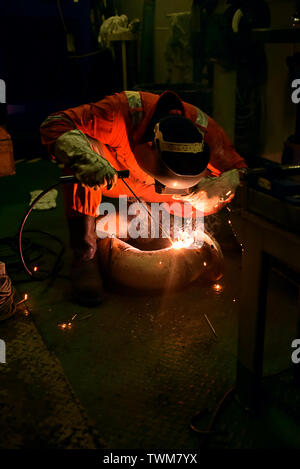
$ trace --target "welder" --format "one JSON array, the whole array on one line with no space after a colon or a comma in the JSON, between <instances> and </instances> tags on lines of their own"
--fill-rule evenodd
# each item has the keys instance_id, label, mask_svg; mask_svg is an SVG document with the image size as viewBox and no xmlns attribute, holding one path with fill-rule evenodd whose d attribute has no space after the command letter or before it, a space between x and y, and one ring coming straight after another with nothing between
<instances>
[{"instance_id":1,"label":"welder","mask_svg":"<svg viewBox=\"0 0 300 469\"><path fill-rule=\"evenodd\" d=\"M147 92L125 91L105 98L95 103L83 105L50 115L41 125L41 138L51 156L57 161L64 164L66 174L74 174L79 183L64 185L64 200L70 235L70 242L74 255L71 274L73 296L80 304L95 305L101 303L103 296L102 281L96 254L97 250L95 222L103 196L114 197L131 194L117 177L116 171L127 169L131 172L128 182L137 196L148 202L163 202L174 203L174 199L191 203L196 209L200 206L205 215L215 213L231 200L239 183L239 173L247 164L236 151L222 128L210 117L200 109L184 101L174 92L166 91L160 95ZM222 181L223 197L215 197L216 191L215 181Z\"/></svg>"}]
</instances>

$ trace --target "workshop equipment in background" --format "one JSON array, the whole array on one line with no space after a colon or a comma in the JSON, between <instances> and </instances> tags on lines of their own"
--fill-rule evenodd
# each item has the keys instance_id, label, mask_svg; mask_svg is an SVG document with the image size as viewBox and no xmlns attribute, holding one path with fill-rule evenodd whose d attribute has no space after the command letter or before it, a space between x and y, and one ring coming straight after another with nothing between
<instances>
[{"instance_id":1,"label":"workshop equipment in background","mask_svg":"<svg viewBox=\"0 0 300 469\"><path fill-rule=\"evenodd\" d=\"M131 89L131 83L135 83L137 80L137 64L138 60L137 47L137 34L140 24L140 20L136 18L129 23L127 16L123 14L120 16L113 16L105 20L101 25L98 37L98 43L104 48L109 48L112 52L113 58L117 63L119 56L117 45L121 45L122 78L123 90ZM129 55L129 64L128 59L127 55ZM130 86L128 86L128 82L130 82Z\"/></svg>"},{"instance_id":2,"label":"workshop equipment in background","mask_svg":"<svg viewBox=\"0 0 300 469\"><path fill-rule=\"evenodd\" d=\"M14 290L12 286L11 281L6 272L6 268L4 263L0 261L0 321L10 318L16 311L16 306L14 302Z\"/></svg>"},{"instance_id":3,"label":"workshop equipment in background","mask_svg":"<svg viewBox=\"0 0 300 469\"><path fill-rule=\"evenodd\" d=\"M194 0L192 6L191 29L191 36L194 64L194 81L206 81L209 87L213 89L213 111L211 115L222 127L233 142L238 153L242 154L248 165L254 155L260 154L262 150L263 135L260 129L261 118L263 109L262 90L266 80L266 60L263 44L254 41L251 34L252 28L267 28L270 24L270 14L268 4L262 0L254 0L250 2L246 0L230 0L226 2L221 2L214 0Z\"/></svg>"},{"instance_id":4,"label":"workshop equipment in background","mask_svg":"<svg viewBox=\"0 0 300 469\"><path fill-rule=\"evenodd\" d=\"M122 32L118 34L113 34L110 36L110 40L113 46L114 56L117 56L115 51L117 44L121 44L121 51L122 73L122 89L126 90L131 88L131 84L136 82L137 78L137 45L137 35L131 31L126 32ZM129 47L130 44L133 50L129 55L131 59L130 62L130 68L128 65L128 54L127 50ZM132 55L136 55L135 60L132 60ZM128 75L133 75L135 76L130 76L128 81Z\"/></svg>"},{"instance_id":5,"label":"workshop equipment in background","mask_svg":"<svg viewBox=\"0 0 300 469\"><path fill-rule=\"evenodd\" d=\"M191 18L191 11L185 11L183 12L170 13L166 15L169 22L169 29L170 33L166 45L164 55L167 66L167 76L166 83L182 83L192 81L193 64L192 59L192 51L190 38Z\"/></svg>"},{"instance_id":6,"label":"workshop equipment in background","mask_svg":"<svg viewBox=\"0 0 300 469\"><path fill-rule=\"evenodd\" d=\"M300 163L300 108L299 103L296 106L296 113L295 130L293 135L289 136L285 142L282 157L282 164L296 163ZM289 68L289 76L291 83L294 79L298 79L300 76L300 53L294 53L293 56L287 57L287 64Z\"/></svg>"},{"instance_id":7,"label":"workshop equipment in background","mask_svg":"<svg viewBox=\"0 0 300 469\"><path fill-rule=\"evenodd\" d=\"M247 181L247 188L244 194L245 201L248 211L257 214L291 232L300 233L300 164L288 165L281 165L265 159L261 159L261 168L250 168L245 171L244 177Z\"/></svg>"},{"instance_id":8,"label":"workshop equipment in background","mask_svg":"<svg viewBox=\"0 0 300 469\"><path fill-rule=\"evenodd\" d=\"M270 272L273 267L282 275L293 283L297 285L300 298L300 170L300 164L288 165L281 165L261 158L260 167L246 169L244 173L242 218L243 226L242 292L239 316L236 386L227 391L212 414L209 424L205 430L198 429L197 420L203 416L203 412L198 412L193 416L190 428L204 438L215 436L214 425L222 412L226 403L235 395L244 409L253 413L260 414L263 408L264 396L262 390L266 322L267 314L267 300ZM298 334L300 330L300 316L298 316Z\"/></svg>"},{"instance_id":9,"label":"workshop equipment in background","mask_svg":"<svg viewBox=\"0 0 300 469\"><path fill-rule=\"evenodd\" d=\"M243 252L242 293L239 320L239 328L236 387L239 400L245 408L256 411L260 411L263 398L262 389L267 301L270 270L273 268L291 282L297 285L299 293L300 278L300 164L283 166L265 161L265 168L250 169L246 179L247 183L244 188L242 216L244 236L243 241Z\"/></svg>"},{"instance_id":10,"label":"workshop equipment in background","mask_svg":"<svg viewBox=\"0 0 300 469\"><path fill-rule=\"evenodd\" d=\"M297 2L297 9L290 21L289 27L283 28L277 28L257 26L252 30L251 35L254 42L258 44L259 42L263 44L293 44L293 49L295 50L296 45L300 44L300 33L298 13L299 11L299 2ZM283 164L295 163L300 162L300 117L299 104L297 104L296 114L295 133L291 136L289 136L285 142L281 160ZM293 80L299 78L300 68L300 53L295 53L291 56L287 57L286 61L289 69L289 89L288 93L292 96L293 90L290 86ZM258 76L259 74L256 69L255 71Z\"/></svg>"},{"instance_id":11,"label":"workshop equipment in background","mask_svg":"<svg viewBox=\"0 0 300 469\"><path fill-rule=\"evenodd\" d=\"M4 127L0 126L0 176L7 176L15 174L15 168L13 152L13 147L11 138L9 134Z\"/></svg>"}]
</instances>

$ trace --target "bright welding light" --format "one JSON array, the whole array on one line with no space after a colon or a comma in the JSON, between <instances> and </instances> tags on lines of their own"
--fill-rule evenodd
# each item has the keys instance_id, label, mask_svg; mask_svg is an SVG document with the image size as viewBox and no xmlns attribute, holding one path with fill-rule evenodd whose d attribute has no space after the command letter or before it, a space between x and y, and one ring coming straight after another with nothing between
<instances>
[{"instance_id":1,"label":"bright welding light","mask_svg":"<svg viewBox=\"0 0 300 469\"><path fill-rule=\"evenodd\" d=\"M201 248L203 244L203 230L198 228L194 229L196 230L180 230L178 233L176 241L173 242L171 247L175 249L183 249L181 248L189 249L187 248L197 249Z\"/></svg>"},{"instance_id":2,"label":"bright welding light","mask_svg":"<svg viewBox=\"0 0 300 469\"><path fill-rule=\"evenodd\" d=\"M38 269L36 265L33 270L35 272L37 272Z\"/></svg>"},{"instance_id":3,"label":"bright welding light","mask_svg":"<svg viewBox=\"0 0 300 469\"><path fill-rule=\"evenodd\" d=\"M178 236L178 237L177 241L173 242L172 248L177 249L185 248L189 248L193 244L195 240L194 235L192 235L183 231L181 231Z\"/></svg>"},{"instance_id":4,"label":"bright welding light","mask_svg":"<svg viewBox=\"0 0 300 469\"><path fill-rule=\"evenodd\" d=\"M214 284L213 287L214 291L217 292L218 292L222 291L223 287L219 284Z\"/></svg>"}]
</instances>

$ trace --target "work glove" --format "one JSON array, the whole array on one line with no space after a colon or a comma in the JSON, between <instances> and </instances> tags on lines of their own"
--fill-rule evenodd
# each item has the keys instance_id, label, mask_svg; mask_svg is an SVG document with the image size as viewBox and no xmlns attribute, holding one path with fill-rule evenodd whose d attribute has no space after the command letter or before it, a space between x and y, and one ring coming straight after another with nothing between
<instances>
[{"instance_id":1,"label":"work glove","mask_svg":"<svg viewBox=\"0 0 300 469\"><path fill-rule=\"evenodd\" d=\"M197 184L189 194L183 195L173 195L173 199L182 201L183 202L189 202L192 206L206 215L209 215L215 213L221 209L225 204L230 202L233 198L236 190L240 183L240 170L234 169L223 173L220 177L204 178Z\"/></svg>"},{"instance_id":2,"label":"work glove","mask_svg":"<svg viewBox=\"0 0 300 469\"><path fill-rule=\"evenodd\" d=\"M56 140L54 151L57 160L70 167L73 171L77 179L85 186L92 187L95 189L104 188L111 189L117 182L117 171L112 167L108 161L93 151L86 136L80 131L78 129L74 129L63 134Z\"/></svg>"}]
</instances>

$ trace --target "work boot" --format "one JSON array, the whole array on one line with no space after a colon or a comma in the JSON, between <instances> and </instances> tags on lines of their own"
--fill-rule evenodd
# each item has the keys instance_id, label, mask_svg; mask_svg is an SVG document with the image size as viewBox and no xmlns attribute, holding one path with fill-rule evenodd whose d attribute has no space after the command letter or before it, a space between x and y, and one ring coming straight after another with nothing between
<instances>
[{"instance_id":1,"label":"work boot","mask_svg":"<svg viewBox=\"0 0 300 469\"><path fill-rule=\"evenodd\" d=\"M78 303L87 306L94 306L100 304L103 300L103 284L99 269L97 251L97 238L95 230L95 218L87 215L82 215L68 219L70 234L70 244L74 254L71 271L72 296Z\"/></svg>"}]
</instances>

